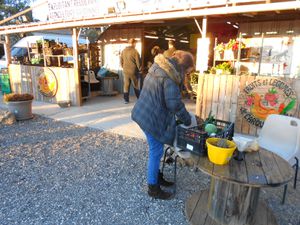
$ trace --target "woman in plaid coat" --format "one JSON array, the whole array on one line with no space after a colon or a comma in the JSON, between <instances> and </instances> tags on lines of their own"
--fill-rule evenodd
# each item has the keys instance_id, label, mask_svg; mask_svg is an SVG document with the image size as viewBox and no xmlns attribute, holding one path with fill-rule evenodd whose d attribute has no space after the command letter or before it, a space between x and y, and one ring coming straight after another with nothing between
<instances>
[{"instance_id":1,"label":"woman in plaid coat","mask_svg":"<svg viewBox=\"0 0 300 225\"><path fill-rule=\"evenodd\" d=\"M141 128L145 133L149 147L148 172L147 180L148 184L148 194L152 197L162 199L169 199L172 197L170 193L161 190L160 185L169 186L173 184L172 182L165 181L162 175L159 171L160 160L163 154L163 150L164 144L172 145L175 137L176 122L176 118L183 122L183 124L187 126L191 124L191 117L181 99L180 87L184 79L184 75L191 71L194 67L194 62L193 57L189 52L181 51L176 51L171 58L167 58L161 54L157 55L154 60L154 63L149 70L144 82L144 85L140 96L132 111L132 118Z\"/></svg>"}]
</instances>

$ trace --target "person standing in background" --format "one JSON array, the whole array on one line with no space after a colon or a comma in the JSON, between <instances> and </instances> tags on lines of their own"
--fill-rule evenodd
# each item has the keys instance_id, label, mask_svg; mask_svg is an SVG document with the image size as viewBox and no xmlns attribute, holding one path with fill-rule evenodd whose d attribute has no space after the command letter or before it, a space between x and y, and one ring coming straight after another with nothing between
<instances>
[{"instance_id":1,"label":"person standing in background","mask_svg":"<svg viewBox=\"0 0 300 225\"><path fill-rule=\"evenodd\" d=\"M154 46L151 50L151 57L152 55L151 61L148 61L147 64L147 69L149 69L152 65L154 61L154 59L158 54L162 54L163 52L163 51L160 47L156 45L157 46Z\"/></svg>"},{"instance_id":2,"label":"person standing in background","mask_svg":"<svg viewBox=\"0 0 300 225\"><path fill-rule=\"evenodd\" d=\"M193 99L194 93L193 95L193 90L191 84L191 75L193 71L190 71L192 72L186 74L184 78L183 83L185 90L188 96L188 98Z\"/></svg>"},{"instance_id":3,"label":"person standing in background","mask_svg":"<svg viewBox=\"0 0 300 225\"><path fill-rule=\"evenodd\" d=\"M163 54L164 56L168 58L172 57L173 54L176 50L175 45L175 41L173 40L169 40L168 43L168 50L165 50Z\"/></svg>"},{"instance_id":4,"label":"person standing in background","mask_svg":"<svg viewBox=\"0 0 300 225\"><path fill-rule=\"evenodd\" d=\"M124 103L127 104L129 103L129 94L130 86L131 82L132 82L134 89L135 94L137 98L139 98L140 90L138 85L139 83L138 79L141 72L141 60L140 56L138 52L135 48L136 44L136 40L132 38L128 40L129 46L124 49L121 54L120 60L121 66L123 69L123 74L124 84L123 88L124 94Z\"/></svg>"}]
</instances>

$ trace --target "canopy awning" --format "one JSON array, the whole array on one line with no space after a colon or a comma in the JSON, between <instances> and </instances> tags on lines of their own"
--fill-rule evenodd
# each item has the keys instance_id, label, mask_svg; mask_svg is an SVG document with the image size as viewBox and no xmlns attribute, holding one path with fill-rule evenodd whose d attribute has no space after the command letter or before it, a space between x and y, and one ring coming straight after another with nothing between
<instances>
[{"instance_id":1,"label":"canopy awning","mask_svg":"<svg viewBox=\"0 0 300 225\"><path fill-rule=\"evenodd\" d=\"M262 1L249 4L249 1L244 1L246 3L238 5L234 4L228 5L219 5L208 8L207 6L202 8L193 8L193 5L190 5L190 8L186 9L152 12L148 12L120 14L110 14L106 16L95 18L85 18L69 20L64 20L52 21L29 23L17 25L1 26L0 29L0 35L6 34L21 33L44 30L53 30L80 27L87 27L102 26L116 24L134 23L145 22L160 20L169 20L179 18L188 18L217 15L227 15L248 13L252 13L276 11L295 11L300 9L300 1L294 0L287 0L273 3L268 3L271 1ZM234 1L241 4L241 0Z\"/></svg>"}]
</instances>

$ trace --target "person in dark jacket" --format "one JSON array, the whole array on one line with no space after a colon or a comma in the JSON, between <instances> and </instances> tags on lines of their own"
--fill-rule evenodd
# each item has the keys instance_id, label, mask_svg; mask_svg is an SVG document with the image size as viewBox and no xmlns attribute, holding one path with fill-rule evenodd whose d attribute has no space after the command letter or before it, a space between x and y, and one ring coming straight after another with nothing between
<instances>
[{"instance_id":1,"label":"person in dark jacket","mask_svg":"<svg viewBox=\"0 0 300 225\"><path fill-rule=\"evenodd\" d=\"M168 43L168 49L164 51L163 55L168 58L172 57L173 54L176 50L175 45L175 41L173 40L169 40Z\"/></svg>"},{"instance_id":2,"label":"person in dark jacket","mask_svg":"<svg viewBox=\"0 0 300 225\"><path fill-rule=\"evenodd\" d=\"M123 69L124 85L123 89L124 93L124 103L127 104L129 103L129 90L131 82L132 82L134 89L135 94L138 99L139 97L140 91L138 85L138 79L139 75L141 72L141 61L140 56L138 52L135 48L136 44L136 40L132 38L128 40L129 46L124 49L121 54L120 60L121 66Z\"/></svg>"},{"instance_id":3,"label":"person in dark jacket","mask_svg":"<svg viewBox=\"0 0 300 225\"><path fill-rule=\"evenodd\" d=\"M151 61L148 61L147 64L147 69L149 69L152 65L154 61L154 59L158 54L162 54L163 52L163 51L160 47L156 45L157 46L154 46L151 50L151 54L152 58L151 56Z\"/></svg>"},{"instance_id":4,"label":"person in dark jacket","mask_svg":"<svg viewBox=\"0 0 300 225\"><path fill-rule=\"evenodd\" d=\"M167 58L161 54L159 54L154 58L154 63L149 70L144 82L144 86L141 92L141 94L132 111L132 119L138 124L145 134L146 136L149 147L148 172L147 180L148 184L148 194L152 197L162 199L170 199L172 195L170 193L163 191L160 187L160 185L167 186L174 184L163 179L163 175L159 171L160 160L163 154L164 144L172 145L175 137L176 121L176 117L187 126L191 124L191 117L184 104L181 100L180 86L183 80L183 76L189 72L194 66L194 62L193 57L190 53L182 51L176 51L171 58Z\"/></svg>"}]
</instances>

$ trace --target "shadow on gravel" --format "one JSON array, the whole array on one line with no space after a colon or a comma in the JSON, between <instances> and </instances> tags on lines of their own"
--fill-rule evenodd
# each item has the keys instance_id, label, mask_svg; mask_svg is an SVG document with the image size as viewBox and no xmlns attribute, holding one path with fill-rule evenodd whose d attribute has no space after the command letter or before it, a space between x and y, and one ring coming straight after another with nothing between
<instances>
[{"instance_id":1,"label":"shadow on gravel","mask_svg":"<svg viewBox=\"0 0 300 225\"><path fill-rule=\"evenodd\" d=\"M188 224L184 214L184 202L194 192L208 187L209 179L206 175L192 168L182 167L178 169L178 176L177 195L173 200L167 201L154 200L149 198L146 193L146 176L147 144L139 139L129 138L63 122L59 122L38 116L31 120L19 122L11 126L0 126L0 224L87 224L120 225L124 224L133 225L147 224L152 225L159 224L184 225ZM296 190L288 188L287 202L284 206L280 205L283 188L264 189L262 195L274 212L280 225L296 225L300 220L300 187ZM166 166L166 177L172 177L172 166Z\"/></svg>"}]
</instances>

